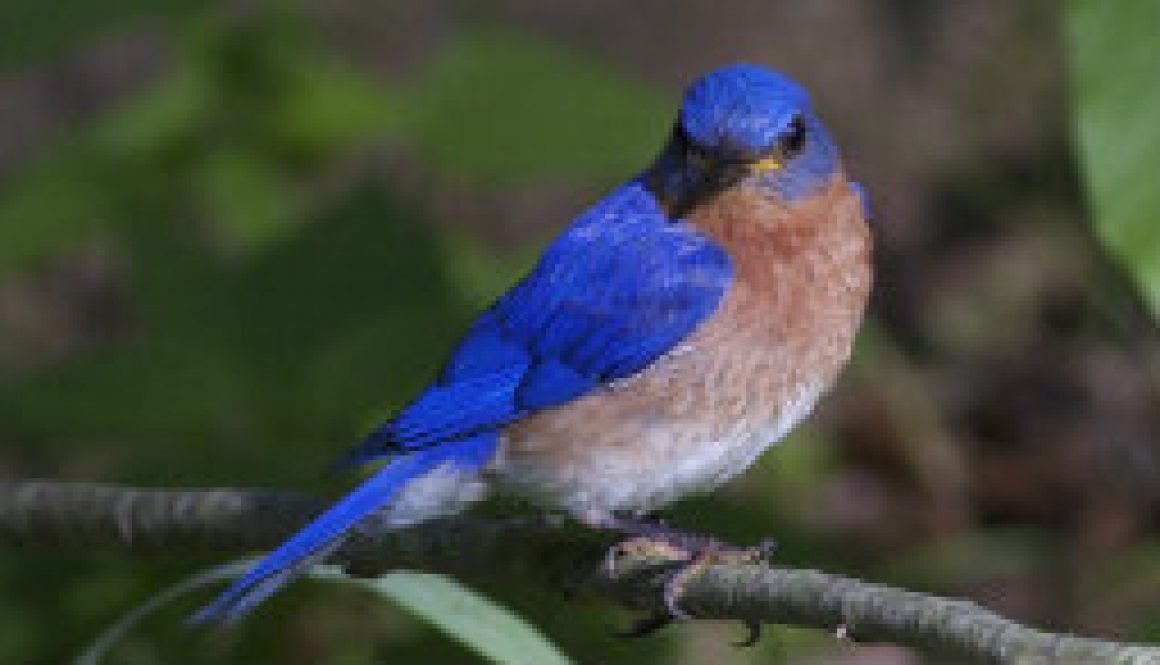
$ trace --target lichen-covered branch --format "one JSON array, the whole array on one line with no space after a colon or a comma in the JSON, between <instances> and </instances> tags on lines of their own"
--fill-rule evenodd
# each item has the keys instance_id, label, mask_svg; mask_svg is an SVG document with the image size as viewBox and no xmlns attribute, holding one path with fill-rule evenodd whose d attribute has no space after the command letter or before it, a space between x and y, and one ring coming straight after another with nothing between
<instances>
[{"instance_id":1,"label":"lichen-covered branch","mask_svg":"<svg viewBox=\"0 0 1160 665\"><path fill-rule=\"evenodd\" d=\"M748 620L843 630L856 641L893 641L981 662L1010 663L1106 663L1160 664L1160 647L1118 643L1043 632L1009 621L971 602L946 599L814 571L758 565L710 565L688 585L680 605L691 614L703 618ZM11 547L103 545L141 552L206 550L236 553L272 547L322 508L324 503L299 494L237 489L195 490L149 490L84 483L34 482L0 482L0 546ZM396 567L469 575L519 574L573 591L584 590L643 611L660 611L659 587L667 562L647 556L628 557L611 573L601 564L612 536L587 531L553 518L476 519L463 517L432 522L401 532L359 537L340 550L334 559L353 574L368 575Z\"/></svg>"}]
</instances>

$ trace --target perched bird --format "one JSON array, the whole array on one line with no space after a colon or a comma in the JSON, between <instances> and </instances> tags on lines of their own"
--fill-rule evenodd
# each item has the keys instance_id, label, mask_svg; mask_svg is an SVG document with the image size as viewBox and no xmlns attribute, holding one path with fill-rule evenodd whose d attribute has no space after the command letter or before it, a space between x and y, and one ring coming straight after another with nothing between
<instances>
[{"instance_id":1,"label":"perched bird","mask_svg":"<svg viewBox=\"0 0 1160 665\"><path fill-rule=\"evenodd\" d=\"M815 115L805 90L787 77L754 65L733 65L709 73L686 89L671 137L652 165L583 212L546 250L531 272L481 314L451 353L436 380L388 422L375 429L346 459L350 464L387 460L379 471L271 553L195 617L194 622L235 620L308 567L326 557L359 528L400 528L456 511L494 489L517 493L566 512L591 526L649 535L640 518L681 497L715 488L742 471L805 417L847 361L871 284L871 243L861 189L846 177L833 141Z\"/></svg>"}]
</instances>

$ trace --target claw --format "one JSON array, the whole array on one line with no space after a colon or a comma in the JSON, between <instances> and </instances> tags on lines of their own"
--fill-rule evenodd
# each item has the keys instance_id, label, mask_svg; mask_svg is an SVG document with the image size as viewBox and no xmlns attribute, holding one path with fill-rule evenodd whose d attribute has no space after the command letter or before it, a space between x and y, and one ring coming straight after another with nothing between
<instances>
[{"instance_id":1,"label":"claw","mask_svg":"<svg viewBox=\"0 0 1160 665\"><path fill-rule=\"evenodd\" d=\"M707 567L713 560L714 550L704 550L693 554L691 558L681 565L668 576L663 587L663 600L666 608L673 618L683 620L690 620L695 618L679 606L679 602L689 583Z\"/></svg>"},{"instance_id":2,"label":"claw","mask_svg":"<svg viewBox=\"0 0 1160 665\"><path fill-rule=\"evenodd\" d=\"M639 637L651 634L678 620L689 620L695 617L680 607L680 601L689 584L710 565L722 563L733 564L749 564L769 561L778 547L773 538L764 539L756 547L740 548L729 546L709 537L678 532L660 523L610 518L599 524L600 528L613 529L627 533L632 537L609 548L604 557L603 566L606 575L614 575L620 558L626 555L637 554L671 560L676 567L665 578L662 590L664 607L667 612L646 617L637 621L626 630L617 634L626 637ZM744 621L748 635L736 646L751 647L760 640L762 627L760 621Z\"/></svg>"}]
</instances>

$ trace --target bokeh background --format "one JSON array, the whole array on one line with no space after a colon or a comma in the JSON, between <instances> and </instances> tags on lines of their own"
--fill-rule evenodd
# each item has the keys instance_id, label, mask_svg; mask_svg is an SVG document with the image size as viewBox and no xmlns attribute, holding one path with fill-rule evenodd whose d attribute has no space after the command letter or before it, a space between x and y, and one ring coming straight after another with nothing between
<instances>
[{"instance_id":1,"label":"bokeh background","mask_svg":"<svg viewBox=\"0 0 1160 665\"><path fill-rule=\"evenodd\" d=\"M120 0L64 6L41 0L7 0L0 11L0 471L5 477L75 479L164 487L238 485L334 492L349 484L320 471L429 377L467 320L530 265L538 249L582 207L647 163L667 133L682 85L715 65L744 60L775 66L805 83L873 203L879 281L853 366L811 420L750 472L712 497L686 501L671 512L675 522L744 543L775 534L781 561L979 601L1021 622L1110 638L1160 641L1160 338L1152 315L1160 311L1160 178L1154 122L1129 122L1160 103L1148 60L1124 60L1123 45L1159 37L1156 3L1028 2L608 2L316 0L297 4ZM182 630L180 619L213 590L175 602L130 633L111 653L114 662L479 662L480 656L389 602L347 587L305 581L292 586L237 629L209 635ZM162 588L218 561L186 553L143 560L110 551L0 551L0 661L51 663L75 657L101 630ZM507 580L473 582L580 662L935 663L901 647L851 648L818 631L777 628L754 650L731 649L741 627L698 622L634 643L611 637L626 613ZM1121 103L1084 116L1085 94L1100 98L1107 87Z\"/></svg>"}]
</instances>

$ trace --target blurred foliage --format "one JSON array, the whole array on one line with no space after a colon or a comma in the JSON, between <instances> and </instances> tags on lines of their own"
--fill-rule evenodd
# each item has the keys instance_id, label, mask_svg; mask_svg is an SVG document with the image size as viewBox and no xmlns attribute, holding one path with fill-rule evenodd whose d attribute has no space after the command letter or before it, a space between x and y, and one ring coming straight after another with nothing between
<instances>
[{"instance_id":1,"label":"blurred foliage","mask_svg":"<svg viewBox=\"0 0 1160 665\"><path fill-rule=\"evenodd\" d=\"M192 0L108 0L98 3L79 3L66 9L59 5L32 0L5 0L0 11L0 71L40 60L58 54L62 48L84 43L99 36L107 30L121 28L128 22L139 22L162 16L177 20L186 15L188 10L201 4Z\"/></svg>"},{"instance_id":2,"label":"blurred foliage","mask_svg":"<svg viewBox=\"0 0 1160 665\"><path fill-rule=\"evenodd\" d=\"M346 151L388 131L397 114L385 90L338 61L317 43L308 25L296 14L279 14L268 19L226 23L207 15L183 30L184 48L168 76L49 153L7 188L10 194L0 207L0 271L22 266L69 243L86 241L98 233L119 234L121 242L133 242L136 219L150 215L149 226L169 226L160 221L175 216L214 225L218 241L243 246L275 238L307 208L296 187Z\"/></svg>"},{"instance_id":3,"label":"blurred foliage","mask_svg":"<svg viewBox=\"0 0 1160 665\"><path fill-rule=\"evenodd\" d=\"M572 54L550 44L501 32L487 31L460 39L430 66L425 78L411 91L407 127L417 139L423 158L448 171L500 183L526 180L533 176L590 178L630 174L644 165L668 132L666 121L670 112L658 96L601 65Z\"/></svg>"},{"instance_id":4,"label":"blurred foliage","mask_svg":"<svg viewBox=\"0 0 1160 665\"><path fill-rule=\"evenodd\" d=\"M419 573L395 572L376 578L353 578L338 570L320 567L311 572L311 577L367 589L384 598L395 602L417 616L443 630L450 636L493 663L559 665L573 662L560 652L533 627L518 616L446 576Z\"/></svg>"},{"instance_id":5,"label":"blurred foliage","mask_svg":"<svg viewBox=\"0 0 1160 665\"><path fill-rule=\"evenodd\" d=\"M1097 235L1140 286L1153 315L1160 321L1160 117L1160 4L1154 0L1134 0L1112 3L1089 0L1071 0L1067 5L1067 23L1070 48L1075 135L1088 188Z\"/></svg>"},{"instance_id":6,"label":"blurred foliage","mask_svg":"<svg viewBox=\"0 0 1160 665\"><path fill-rule=\"evenodd\" d=\"M315 476L358 433L415 390L462 328L472 310L515 276L467 239L436 239L418 210L402 202L381 182L363 177L336 193L312 197L308 184L368 145L404 143L449 174L498 181L557 176L620 178L652 148L659 104L607 70L548 45L490 31L463 37L412 87L382 85L331 55L304 16L284 9L225 19L211 12L182 17L176 60L161 79L42 153L21 175L6 184L0 199L0 274L17 279L57 260L96 249L115 263L134 334L16 375L0 386L0 420L5 438L22 442L31 461L68 458L79 441L110 478L159 484L296 483ZM96 604L69 603L66 611L40 591L31 595L12 587L21 609L22 639L6 641L0 659L20 662L32 654L58 660L77 646L30 627L63 621L86 626L164 577L127 561L99 571L85 571L90 581L134 574L138 581ZM421 617L476 642L487 627L514 641L516 617L478 597L466 604L445 583L404 586L396 579L381 590ZM580 139L610 125L630 106L615 150ZM150 658L153 648L131 638L117 656ZM548 656L551 648L526 627L523 648ZM498 100L495 89L506 89L518 104L475 104L476 99ZM275 650L258 636L255 654L295 653L290 644ZM52 43L90 34L62 24ZM0 574L26 576L38 563L28 559ZM555 163L543 163L527 146L548 146ZM493 659L510 660L494 637L485 652ZM66 576L55 583L80 589L80 579ZM459 606L459 614L432 610L439 603ZM563 70L571 80L546 75ZM556 133L564 117L570 130Z\"/></svg>"},{"instance_id":7,"label":"blurred foliage","mask_svg":"<svg viewBox=\"0 0 1160 665\"><path fill-rule=\"evenodd\" d=\"M431 54L406 76L372 75L327 41L317 19L284 5L217 10L199 3L114 1L70 7L15 0L0 5L0 69L14 71L84 52L101 36L138 28L162 35L167 46L159 77L114 99L82 124L45 138L0 186L0 288L22 293L92 261L101 269L93 280L110 310L81 330L56 330L54 318L36 333L65 341L31 354L0 325L0 430L4 461L22 475L53 475L164 486L230 484L339 490L339 482L319 478L321 468L425 381L473 313L514 279L536 250L531 245L498 257L475 237L443 231L436 205L365 164L400 155L409 175L490 193L563 182L597 191L645 165L669 129L672 103L598 59L481 19L430 44ZM847 380L869 386L855 406L871 405L862 435L881 447L868 454L890 479L921 477L920 489L888 505L825 430L805 428L714 497L683 502L673 521L742 543L775 533L781 562L965 593L1075 566L1077 601L1137 618L1132 634L1154 640L1160 627L1154 595L1095 565L1078 566L1046 529L986 522L914 547L891 530L954 491L968 492L966 453L953 444L926 378L904 357L894 331L872 325L859 342L859 361ZM181 620L202 598L179 599L115 646L111 658L119 662L263 662L478 661L481 656L448 639L423 616L424 595L437 590L425 583L391 591L405 610L369 594L336 590L335 585L293 584L237 630L205 635L183 630ZM1156 76L1149 80L1144 30L1157 24L1111 4L1073 2L1071 12L1078 133L1100 235L1157 299L1155 161ZM128 609L213 559L175 555L164 561L143 561L109 553L43 552L11 553L0 559L0 662L62 662ZM630 617L514 581L480 580L478 587L502 606L468 625L525 616L574 660L600 662L770 662L834 646L822 632L777 628L753 651L736 652L723 646L742 635L737 625L686 627L631 644L609 636ZM1032 162L981 182L959 179L952 207L965 222L941 219L945 235L986 232L997 192L1031 189L1020 175ZM1028 307L1020 305L981 319L972 309L946 326L979 346ZM1146 579L1156 576L1155 544L1145 543L1115 560ZM834 538L834 519L865 520L863 540ZM898 423L907 446L895 467L883 442ZM918 31L935 6L906 2ZM990 275L1009 294L1012 278ZM566 220L544 219L545 233Z\"/></svg>"}]
</instances>

